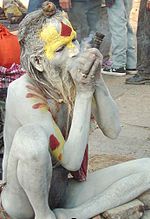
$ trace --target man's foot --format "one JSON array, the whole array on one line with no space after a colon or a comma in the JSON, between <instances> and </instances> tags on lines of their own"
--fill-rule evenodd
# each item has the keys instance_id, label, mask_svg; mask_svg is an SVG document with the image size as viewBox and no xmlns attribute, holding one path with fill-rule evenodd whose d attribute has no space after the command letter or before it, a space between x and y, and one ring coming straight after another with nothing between
<instances>
[{"instance_id":1,"label":"man's foot","mask_svg":"<svg viewBox=\"0 0 150 219\"><path fill-rule=\"evenodd\" d=\"M126 71L127 74L135 75L137 73L137 69L131 69L127 68Z\"/></svg>"},{"instance_id":2,"label":"man's foot","mask_svg":"<svg viewBox=\"0 0 150 219\"><path fill-rule=\"evenodd\" d=\"M115 68L109 68L105 67L107 68L102 69L102 74L110 75L115 76L125 76L126 75L126 71L125 67L117 68L119 69Z\"/></svg>"},{"instance_id":3,"label":"man's foot","mask_svg":"<svg viewBox=\"0 0 150 219\"><path fill-rule=\"evenodd\" d=\"M150 78L148 79L145 78L138 74L135 74L135 75L127 79L126 78L126 82L125 80L126 84L140 85L145 84L150 84Z\"/></svg>"}]
</instances>

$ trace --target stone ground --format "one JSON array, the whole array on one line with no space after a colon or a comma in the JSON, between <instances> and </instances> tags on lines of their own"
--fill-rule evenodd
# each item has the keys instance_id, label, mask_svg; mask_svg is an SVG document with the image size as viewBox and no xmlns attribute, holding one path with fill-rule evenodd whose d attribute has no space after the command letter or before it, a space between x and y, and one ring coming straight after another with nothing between
<instances>
[{"instance_id":1,"label":"stone ground","mask_svg":"<svg viewBox=\"0 0 150 219\"><path fill-rule=\"evenodd\" d=\"M112 95L116 101L119 108L122 127L122 130L119 136L116 140L112 140L105 137L99 129L95 130L90 137L90 153L91 161L90 163L91 169L96 168L96 170L100 166L107 166L112 163L116 163L130 159L150 156L150 151L149 147L150 143L150 118L149 114L150 110L150 106L149 102L150 100L149 85L144 85L138 86L125 84L125 78L130 77L128 76L119 78L114 76L108 76L104 75L104 79L109 88ZM137 28L137 22L140 0L134 0L133 5L131 16L131 22L135 32Z\"/></svg>"},{"instance_id":2,"label":"stone ground","mask_svg":"<svg viewBox=\"0 0 150 219\"><path fill-rule=\"evenodd\" d=\"M122 77L108 76L104 75L104 79L110 91L118 106L119 110L122 129L120 134L118 138L114 140L109 139L103 135L100 129L96 129L90 136L90 155L89 170L91 171L108 166L133 159L145 157L150 157L150 85L126 85L125 80L129 75ZM109 219L150 219L150 211L145 211L143 216L143 211L140 204L137 199L137 201L128 203L127 205L119 206L119 207L106 212L103 215L95 217L95 219L100 219L104 218ZM131 19L134 30L136 31L137 27L137 22L138 12L140 0L135 0L133 8L131 15Z\"/></svg>"},{"instance_id":3,"label":"stone ground","mask_svg":"<svg viewBox=\"0 0 150 219\"><path fill-rule=\"evenodd\" d=\"M100 129L96 129L90 136L90 157L92 169L97 168L102 165L107 166L112 163L116 163L130 159L137 158L146 157L150 157L150 95L150 85L126 85L125 80L128 76L122 77L106 76L105 74L104 79L109 88L112 95L118 104L122 129L120 134L118 138L114 140L109 139L103 135ZM97 161L100 159L100 162ZM96 158L94 161L94 157Z\"/></svg>"}]
</instances>

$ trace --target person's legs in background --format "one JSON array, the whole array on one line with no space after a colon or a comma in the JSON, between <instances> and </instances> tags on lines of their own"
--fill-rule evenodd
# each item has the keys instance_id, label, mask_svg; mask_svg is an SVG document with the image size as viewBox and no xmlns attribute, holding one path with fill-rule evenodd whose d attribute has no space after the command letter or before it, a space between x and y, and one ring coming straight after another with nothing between
<instances>
[{"instance_id":1,"label":"person's legs in background","mask_svg":"<svg viewBox=\"0 0 150 219\"><path fill-rule=\"evenodd\" d=\"M87 14L86 12L88 26L89 28L89 35L91 32L95 32L94 33L98 31L97 25L97 21L98 23L100 19L100 12L101 4L101 0L87 0Z\"/></svg>"},{"instance_id":2,"label":"person's legs in background","mask_svg":"<svg viewBox=\"0 0 150 219\"><path fill-rule=\"evenodd\" d=\"M77 34L77 39L78 39L80 43L82 39L88 36L89 31L89 27L88 26L86 14L87 12L87 6L86 1L72 1L72 7L69 11L68 13L69 19L70 20L72 24L74 29L76 30Z\"/></svg>"},{"instance_id":3,"label":"person's legs in background","mask_svg":"<svg viewBox=\"0 0 150 219\"><path fill-rule=\"evenodd\" d=\"M45 0L30 0L29 3L28 9L28 13L32 12L40 8L42 4L44 1Z\"/></svg>"},{"instance_id":4,"label":"person's legs in background","mask_svg":"<svg viewBox=\"0 0 150 219\"><path fill-rule=\"evenodd\" d=\"M127 44L126 61L126 69L127 73L128 73L132 74L131 73L135 74L136 73L137 63L137 58L136 41L137 43L136 39L136 36L131 25L129 21L130 17L130 13L132 9L133 4L133 0L124 1L125 6L126 10L127 22Z\"/></svg>"},{"instance_id":5,"label":"person's legs in background","mask_svg":"<svg viewBox=\"0 0 150 219\"><path fill-rule=\"evenodd\" d=\"M102 65L103 69L105 67L110 67L112 65L111 54L111 33L110 33L108 20L107 7L103 5L103 7L101 4L100 11L100 18L98 22L97 23L97 28L99 32L105 35L105 36L101 44L100 49L101 52L103 56L103 67Z\"/></svg>"},{"instance_id":6,"label":"person's legs in background","mask_svg":"<svg viewBox=\"0 0 150 219\"><path fill-rule=\"evenodd\" d=\"M116 0L113 6L107 9L108 13L108 17L110 30L112 37L111 41L112 49L112 61L113 63L111 68L109 68L103 69L102 73L111 75L122 76L126 75L126 66L128 66L129 58L135 55L134 59L136 60L136 54L134 50L136 48L132 45L133 41L133 40L129 44L128 39L134 36L133 31L132 33L131 28L129 31L129 18L130 12L132 8L132 1L134 0L128 0L128 4L126 3L125 5L125 1ZM133 62L133 65L137 65L132 61L130 61L130 65ZM130 66L130 68L135 68L135 66ZM129 52L128 50L128 46L130 47ZM130 53L130 57L126 57L129 55Z\"/></svg>"},{"instance_id":7,"label":"person's legs in background","mask_svg":"<svg viewBox=\"0 0 150 219\"><path fill-rule=\"evenodd\" d=\"M101 0L73 0L72 3L72 7L68 13L70 21L77 32L77 36L79 41L83 40L84 38L88 37L89 34L92 33L94 34L98 30L96 25L100 18L100 14Z\"/></svg>"},{"instance_id":8,"label":"person's legs in background","mask_svg":"<svg viewBox=\"0 0 150 219\"><path fill-rule=\"evenodd\" d=\"M126 78L126 83L129 84L133 84L137 85L144 84L150 84L150 11L147 10L146 7L147 0L141 0L139 15L138 23L137 36L137 64L138 74L134 75L134 76L127 79Z\"/></svg>"}]
</instances>

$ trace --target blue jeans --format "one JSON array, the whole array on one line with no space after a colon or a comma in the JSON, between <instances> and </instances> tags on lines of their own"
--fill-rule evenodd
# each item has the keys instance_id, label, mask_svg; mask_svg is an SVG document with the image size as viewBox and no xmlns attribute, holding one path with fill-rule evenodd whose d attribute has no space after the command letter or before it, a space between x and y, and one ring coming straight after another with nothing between
<instances>
[{"instance_id":1,"label":"blue jeans","mask_svg":"<svg viewBox=\"0 0 150 219\"><path fill-rule=\"evenodd\" d=\"M136 42L135 34L134 33L129 22L129 18L132 7L133 0L116 0L114 5L111 7L107 9L108 13L108 17L110 30L112 36L111 40L112 48L112 56L113 66L111 67L116 68L125 67L129 69L133 69L136 68L137 64Z\"/></svg>"},{"instance_id":2,"label":"blue jeans","mask_svg":"<svg viewBox=\"0 0 150 219\"><path fill-rule=\"evenodd\" d=\"M100 16L100 14L101 0L73 0L72 3L72 7L68 13L69 17L70 20L74 28L77 32L78 40L81 41L81 39L82 39L88 36L90 32L95 32L97 31L97 27L96 25L99 20Z\"/></svg>"},{"instance_id":3,"label":"blue jeans","mask_svg":"<svg viewBox=\"0 0 150 219\"><path fill-rule=\"evenodd\" d=\"M40 8L42 4L44 1L45 0L30 0L29 3L28 9L28 13L32 12Z\"/></svg>"}]
</instances>

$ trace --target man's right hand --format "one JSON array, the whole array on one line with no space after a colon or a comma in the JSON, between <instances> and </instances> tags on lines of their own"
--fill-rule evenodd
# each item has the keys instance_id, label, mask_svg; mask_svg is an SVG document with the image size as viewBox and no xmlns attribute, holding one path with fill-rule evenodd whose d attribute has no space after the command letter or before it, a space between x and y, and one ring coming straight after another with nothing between
<instances>
[{"instance_id":1,"label":"man's right hand","mask_svg":"<svg viewBox=\"0 0 150 219\"><path fill-rule=\"evenodd\" d=\"M69 11L72 6L71 5L71 0L59 0L59 3L60 7L66 11Z\"/></svg>"},{"instance_id":2,"label":"man's right hand","mask_svg":"<svg viewBox=\"0 0 150 219\"><path fill-rule=\"evenodd\" d=\"M68 66L68 70L76 86L77 91L80 92L91 92L93 95L93 93L95 90L95 83L97 72L99 72L101 64L100 56L99 55L98 56L99 52L98 50L94 48L91 48L81 53L76 57L73 58Z\"/></svg>"}]
</instances>

